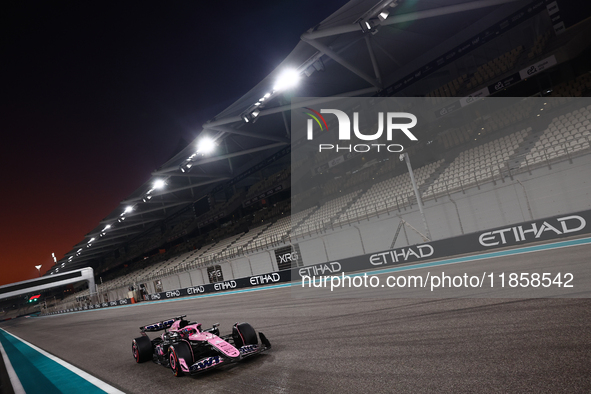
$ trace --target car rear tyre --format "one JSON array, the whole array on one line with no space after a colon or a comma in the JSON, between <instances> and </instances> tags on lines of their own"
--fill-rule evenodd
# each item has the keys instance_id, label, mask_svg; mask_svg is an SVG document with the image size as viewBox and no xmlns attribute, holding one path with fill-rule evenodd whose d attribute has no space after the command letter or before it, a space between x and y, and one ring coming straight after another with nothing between
<instances>
[{"instance_id":1,"label":"car rear tyre","mask_svg":"<svg viewBox=\"0 0 591 394\"><path fill-rule=\"evenodd\" d=\"M258 342L256 333L254 329L250 324L246 323L236 323L233 328L232 335L236 349L246 345L256 345Z\"/></svg>"},{"instance_id":2,"label":"car rear tyre","mask_svg":"<svg viewBox=\"0 0 591 394\"><path fill-rule=\"evenodd\" d=\"M181 367L179 360L183 360L185 364L189 367L193 364L193 355L189 345L185 342L181 342L170 346L169 351L169 365L175 377L179 377L184 375L184 372Z\"/></svg>"},{"instance_id":3,"label":"car rear tyre","mask_svg":"<svg viewBox=\"0 0 591 394\"><path fill-rule=\"evenodd\" d=\"M139 363L147 361L152 359L153 350L151 342L149 338L145 336L140 337L136 338L132 341L132 354L136 362Z\"/></svg>"}]
</instances>

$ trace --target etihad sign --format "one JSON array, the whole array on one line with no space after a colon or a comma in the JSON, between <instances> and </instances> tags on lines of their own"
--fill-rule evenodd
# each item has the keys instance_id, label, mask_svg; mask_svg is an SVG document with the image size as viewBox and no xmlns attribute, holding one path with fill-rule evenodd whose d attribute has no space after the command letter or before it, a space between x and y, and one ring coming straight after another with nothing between
<instances>
[{"instance_id":1,"label":"etihad sign","mask_svg":"<svg viewBox=\"0 0 591 394\"><path fill-rule=\"evenodd\" d=\"M479 237L479 241L482 246L489 247L538 239L546 232L551 232L559 235L578 232L586 227L586 221L583 217L576 215L572 215L554 219L548 219L539 224L535 222L529 225L521 225L483 233Z\"/></svg>"}]
</instances>

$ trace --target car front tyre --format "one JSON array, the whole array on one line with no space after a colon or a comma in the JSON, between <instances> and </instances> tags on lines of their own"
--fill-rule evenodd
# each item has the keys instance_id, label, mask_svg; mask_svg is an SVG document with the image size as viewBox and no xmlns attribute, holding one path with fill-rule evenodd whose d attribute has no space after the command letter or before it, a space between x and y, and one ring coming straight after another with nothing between
<instances>
[{"instance_id":1,"label":"car front tyre","mask_svg":"<svg viewBox=\"0 0 591 394\"><path fill-rule=\"evenodd\" d=\"M246 345L254 345L258 344L256 332L250 324L242 322L244 323L236 323L233 327L232 335L236 349Z\"/></svg>"},{"instance_id":2,"label":"car front tyre","mask_svg":"<svg viewBox=\"0 0 591 394\"><path fill-rule=\"evenodd\" d=\"M169 349L169 365L175 377L178 377L183 376L183 372L180 365L178 357L174 348L172 345Z\"/></svg>"}]
</instances>

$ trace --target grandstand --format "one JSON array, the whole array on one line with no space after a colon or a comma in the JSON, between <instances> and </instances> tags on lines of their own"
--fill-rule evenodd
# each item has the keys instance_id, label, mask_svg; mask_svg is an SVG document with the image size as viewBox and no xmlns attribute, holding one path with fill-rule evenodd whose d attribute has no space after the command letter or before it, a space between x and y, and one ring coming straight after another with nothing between
<instances>
[{"instance_id":1,"label":"grandstand","mask_svg":"<svg viewBox=\"0 0 591 394\"><path fill-rule=\"evenodd\" d=\"M203 269L211 264L222 263L244 256L255 256L260 252L295 243L320 234L330 233L352 224L388 217L413 208L416 203L409 175L406 171L392 177L395 167L400 172L406 169L389 160L372 165L364 174L367 182L361 183L347 179L335 179L325 187L341 189L335 193L331 192L324 202L292 214L287 214L289 199L271 213L272 209L257 210L253 212L250 229L230 236L223 228L211 233L211 242L198 249L183 253L106 281L99 287L104 293L124 296L129 287L194 270ZM515 125L510 123L506 129L491 133L481 139L464 143L454 151L449 151L445 159L440 159L418 167L413 171L424 202L480 188L492 182L503 182L505 177L514 176L553 163L571 160L575 157L588 154L591 123L588 118L591 103L572 112L569 107L555 105L554 109L545 115L549 123L540 133L529 127L513 132ZM89 295L86 290L66 297L63 302L71 304L76 297ZM281 179L285 174L285 170L280 170L268 179ZM235 229L240 227L240 220L230 227ZM342 190L356 189L345 194Z\"/></svg>"},{"instance_id":2,"label":"grandstand","mask_svg":"<svg viewBox=\"0 0 591 394\"><path fill-rule=\"evenodd\" d=\"M481 183L488 179L492 179L500 174L503 168L507 168L510 159L513 155L518 147L523 141L526 134L532 129L530 128L517 132L460 152L458 156L433 183L423 196L427 197L439 193L448 193L455 190L467 188L473 184L480 182Z\"/></svg>"},{"instance_id":3,"label":"grandstand","mask_svg":"<svg viewBox=\"0 0 591 394\"><path fill-rule=\"evenodd\" d=\"M521 163L522 167L528 165L534 165L541 162L547 162L552 159L569 156L589 148L590 144L591 118L591 106L587 106L553 118L551 124L537 137L539 138L529 152L525 157L525 161Z\"/></svg>"},{"instance_id":4,"label":"grandstand","mask_svg":"<svg viewBox=\"0 0 591 394\"><path fill-rule=\"evenodd\" d=\"M359 198L347 209L336 218L335 224L340 224L356 220L360 218L378 215L381 213L389 213L389 211L399 210L401 206L404 207L411 202L414 195L409 174L405 173L375 184ZM429 178L442 162L440 159L439 161L426 165L415 170L415 175L419 188Z\"/></svg>"},{"instance_id":5,"label":"grandstand","mask_svg":"<svg viewBox=\"0 0 591 394\"><path fill-rule=\"evenodd\" d=\"M225 278L233 278L239 264L249 264L248 273L261 274L279 270L274 249L299 244L306 264L329 261L349 249L332 245L343 244L342 234L356 226L365 251L386 249L394 242L392 233L401 217L419 229L417 193L428 211L427 218L454 217L458 199L465 199L466 216L479 216L469 208L476 193L494 207L484 215L490 219L468 223L458 210L459 227L430 218L432 239L443 239L446 235L481 230L527 218L512 207L510 198L494 203L496 193L515 179L535 189L542 183L566 179L573 161L589 166L591 111L590 47L583 43L591 28L587 19L557 35L547 14L540 12L510 28L502 26L504 19L519 12L524 4L496 4L493 9L481 8L463 11L468 21L459 26L457 15L441 13L441 26L434 27L429 20L417 18L414 28L428 33L432 39L401 47L395 28L384 23L375 34L364 34L356 28L358 20L374 20L369 2L353 1L302 37L302 41L275 72L204 126L202 136L217 141L218 152L195 151L193 143L164 165L66 255L47 275L89 265L96 269L99 296L110 301L128 296L130 289L146 288L146 294L157 292L156 281L161 281L164 290L173 290L182 283L197 285L207 283L207 268L220 264ZM418 142L406 149L412 159L417 191L413 188L408 170L397 154L349 155L339 153L303 155L290 143L289 106L280 94L265 95L283 67L295 64L305 82L304 96L420 97L432 113L460 102L467 106L453 110L458 114L473 113L458 121L447 115L432 118ZM519 194L520 201L527 199L532 218L562 212L563 207L547 206ZM89 289L80 288L63 299L60 305L75 305L91 295ZM526 77L513 77L545 60L551 65ZM588 202L575 198L568 210L588 209ZM371 241L362 237L374 228L389 228ZM504 98L513 101L493 111L486 106ZM483 38L487 30L499 28L499 35ZM343 34L331 30L347 19ZM163 189L155 189L154 182L160 179L167 184ZM400 27L402 36L410 41L414 35ZM445 57L433 72L424 70ZM423 240L410 234L406 244ZM370 50L374 57L355 61ZM468 41L473 48L458 52ZM402 66L392 52L404 59ZM466 100L485 97L467 105Z\"/></svg>"}]
</instances>

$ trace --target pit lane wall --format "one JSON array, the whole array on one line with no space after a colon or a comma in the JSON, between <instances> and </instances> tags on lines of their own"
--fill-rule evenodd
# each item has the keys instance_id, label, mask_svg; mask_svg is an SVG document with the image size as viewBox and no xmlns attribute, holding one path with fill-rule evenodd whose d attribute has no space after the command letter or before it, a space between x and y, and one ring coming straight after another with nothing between
<instances>
[{"instance_id":1,"label":"pit lane wall","mask_svg":"<svg viewBox=\"0 0 591 394\"><path fill-rule=\"evenodd\" d=\"M591 210L565 214L492 229L460 236L382 251L289 269L230 279L219 282L198 285L149 294L146 299L153 301L214 293L256 287L301 280L302 276L332 275L360 271L365 271L428 260L445 258L458 255L473 253L477 254L500 248L516 247L535 242L556 240L561 238L591 234ZM130 298L81 308L73 308L52 313L56 314L91 309L98 309L121 305L131 304Z\"/></svg>"}]
</instances>

